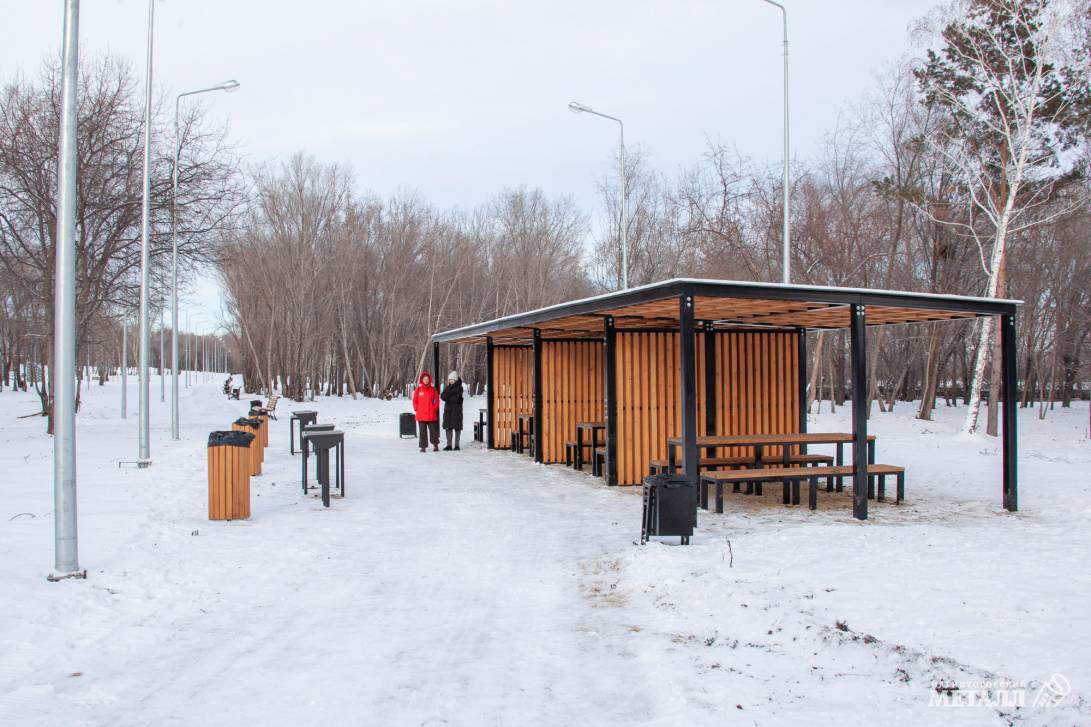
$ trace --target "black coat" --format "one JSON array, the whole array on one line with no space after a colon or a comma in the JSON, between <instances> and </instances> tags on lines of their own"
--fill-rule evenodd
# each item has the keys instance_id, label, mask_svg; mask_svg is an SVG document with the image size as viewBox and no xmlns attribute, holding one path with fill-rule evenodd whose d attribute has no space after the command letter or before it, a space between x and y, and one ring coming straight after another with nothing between
<instances>
[{"instance_id":1,"label":"black coat","mask_svg":"<svg viewBox=\"0 0 1091 727\"><path fill-rule=\"evenodd\" d=\"M440 396L445 404L442 419L442 428L461 431L463 427L463 385L460 379L454 383L445 385Z\"/></svg>"}]
</instances>

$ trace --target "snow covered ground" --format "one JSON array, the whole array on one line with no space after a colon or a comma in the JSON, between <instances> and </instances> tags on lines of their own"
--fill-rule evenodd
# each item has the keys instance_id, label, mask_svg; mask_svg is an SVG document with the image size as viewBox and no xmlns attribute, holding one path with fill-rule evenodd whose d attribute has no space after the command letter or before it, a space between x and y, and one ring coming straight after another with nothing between
<instances>
[{"instance_id":1,"label":"snow covered ground","mask_svg":"<svg viewBox=\"0 0 1091 727\"><path fill-rule=\"evenodd\" d=\"M396 418L406 403L324 398L306 406L347 432L348 497L326 509L299 491L299 461L287 452L289 402L280 403L263 474L253 480L253 518L240 523L206 520L205 439L247 408L221 396L219 379L182 391L183 440L170 442L168 414L153 377L153 467L118 466L136 455L136 386L131 379L129 420L119 419L117 383L90 387L78 423L80 559L89 579L47 583L52 561L51 445L40 418L16 419L37 409L33 395L0 393L0 723L16 725L433 725L1006 724L1091 724L1091 568L1091 453L1086 402L1037 422L1035 411L1020 413L1020 513L1001 511L998 445L989 439L956 436L963 410L938 409L936 422L916 422L908 405L871 418L882 461L908 465L907 504L873 504L866 524L851 520L848 495L820 495L818 512L779 505L779 487L767 487L764 499L729 494L724 515L702 514L691 547L666 542L637 547L641 501L633 489L606 488L589 476L467 443L463 452L419 454L413 442L396 438ZM968 706L979 682L1025 683L1025 692L994 692ZM1041 686L1049 680L1065 694L1058 707L1033 706ZM844 429L849 411L815 417L814 430ZM937 706L936 683L960 686L949 699L963 706Z\"/></svg>"}]
</instances>

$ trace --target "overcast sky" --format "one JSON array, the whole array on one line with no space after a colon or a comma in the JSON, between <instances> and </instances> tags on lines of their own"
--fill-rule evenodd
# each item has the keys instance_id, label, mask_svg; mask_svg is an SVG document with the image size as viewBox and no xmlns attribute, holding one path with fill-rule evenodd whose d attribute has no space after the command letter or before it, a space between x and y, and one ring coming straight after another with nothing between
<instances>
[{"instance_id":1,"label":"overcast sky","mask_svg":"<svg viewBox=\"0 0 1091 727\"><path fill-rule=\"evenodd\" d=\"M695 162L710 141L731 145L759 162L780 165L782 140L781 13L761 0L550 0L539 2L472 0L404 0L392 1L164 0L156 3L155 86L170 95L234 78L243 84L239 92L202 97L212 119L226 120L248 159L257 162L304 150L324 161L344 162L354 170L359 188L386 195L413 189L440 206L482 204L504 187L541 187L550 195L571 195L586 212L599 216L596 183L608 170L617 141L617 124L566 110L573 99L625 120L627 141L648 152L653 167L670 175ZM912 50L908 27L935 4L932 0L787 0L791 49L792 156L805 159L814 156L841 114L872 86L874 73ZM63 2L5 0L0 35L0 68L5 82L16 73L35 74L46 56L60 52ZM144 76L147 1L97 0L81 4L81 55L109 52L128 58L138 79Z\"/></svg>"}]
</instances>

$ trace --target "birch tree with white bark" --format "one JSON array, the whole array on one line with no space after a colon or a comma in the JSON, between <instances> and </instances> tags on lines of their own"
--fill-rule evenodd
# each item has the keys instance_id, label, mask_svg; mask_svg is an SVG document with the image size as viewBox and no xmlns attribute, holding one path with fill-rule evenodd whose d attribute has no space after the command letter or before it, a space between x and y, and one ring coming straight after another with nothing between
<instances>
[{"instance_id":1,"label":"birch tree with white bark","mask_svg":"<svg viewBox=\"0 0 1091 727\"><path fill-rule=\"evenodd\" d=\"M988 297L1004 297L1006 258L1012 236L1051 217L1035 213L1052 199L1055 186L1073 173L1080 163L1071 129L1080 123L1079 108L1087 102L1086 78L1062 66L1061 39L1066 24L1080 21L1076 4L1043 0L959 0L948 7L949 17L940 34L943 43L939 51L929 50L925 64L917 72L926 103L943 109L950 117L940 132L928 138L956 172L965 211L962 216L936 215L939 220L953 225L976 242L986 283L983 292ZM964 430L971 433L978 429L978 414L994 326L993 318L983 318L978 326L970 399ZM999 390L999 366L994 352L990 390L989 434L996 435L996 406ZM1051 216L1070 211L1052 208Z\"/></svg>"}]
</instances>

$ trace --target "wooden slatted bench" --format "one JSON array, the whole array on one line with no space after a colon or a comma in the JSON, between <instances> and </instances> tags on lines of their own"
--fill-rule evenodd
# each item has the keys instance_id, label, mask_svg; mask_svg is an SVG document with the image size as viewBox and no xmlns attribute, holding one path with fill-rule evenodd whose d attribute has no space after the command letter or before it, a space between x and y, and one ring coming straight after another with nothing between
<instances>
[{"instance_id":1,"label":"wooden slatted bench","mask_svg":"<svg viewBox=\"0 0 1091 727\"><path fill-rule=\"evenodd\" d=\"M749 467L756 464L755 457L702 457L699 463L699 469L704 470L720 467ZM788 464L798 464L833 465L834 457L830 455L810 454L790 454L788 458ZM649 464L649 474L654 475L667 472L669 466L667 459L654 459ZM781 457L763 460L766 463L772 465L783 464L785 460Z\"/></svg>"},{"instance_id":2,"label":"wooden slatted bench","mask_svg":"<svg viewBox=\"0 0 1091 727\"><path fill-rule=\"evenodd\" d=\"M725 483L732 483L736 492L740 483L758 483L764 481L782 481L784 487L783 504L799 504L800 480L810 480L809 508L813 510L817 507L818 480L825 477L830 491L832 478L852 477L854 470L853 466L818 466L814 467L775 467L708 472L701 475L699 499L703 509L708 509L708 485L715 485L716 512L723 513L723 496ZM896 476L896 503L904 501L904 467L882 464L867 464L869 498L872 494L870 484L873 477L878 478L878 501L885 501L885 478L889 475Z\"/></svg>"}]
</instances>

